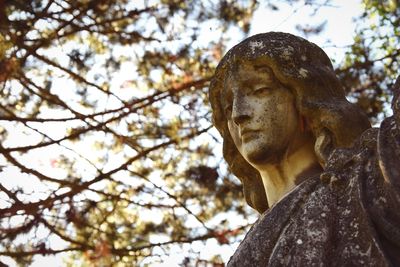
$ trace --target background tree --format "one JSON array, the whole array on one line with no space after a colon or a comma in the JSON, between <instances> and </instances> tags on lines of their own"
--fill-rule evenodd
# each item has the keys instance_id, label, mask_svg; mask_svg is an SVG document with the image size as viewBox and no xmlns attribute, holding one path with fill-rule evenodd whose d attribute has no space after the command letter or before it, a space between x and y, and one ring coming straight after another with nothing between
<instances>
[{"instance_id":1,"label":"background tree","mask_svg":"<svg viewBox=\"0 0 400 267\"><path fill-rule=\"evenodd\" d=\"M22 265L30 263L33 256L72 251L70 265L93 264L104 266L113 263L129 266L163 260L174 244L180 244L182 253L187 257L186 264L198 259L197 252L183 244L212 239L223 245L229 243L249 224L243 202L239 183L225 174L216 172L221 159L214 156L215 141L210 131L210 112L207 108L207 88L212 72L221 56L227 38L222 35L232 28L242 32L248 32L250 19L257 4L253 1L243 1L236 3L225 1L100 1L96 0L68 1L59 0L39 1L14 0L1 3L1 105L0 114L2 122L0 151L4 167L3 176L9 180L16 174L24 183L2 183L1 236L1 255L10 256ZM233 211L239 221L230 223L218 213Z\"/></svg>"},{"instance_id":2,"label":"background tree","mask_svg":"<svg viewBox=\"0 0 400 267\"><path fill-rule=\"evenodd\" d=\"M387 104L390 103L389 99L392 95L390 89L399 75L400 53L400 7L398 1L392 0L381 1L375 0L363 0L364 11L359 21L353 44L350 47L346 54L345 60L339 66L337 72L347 92L365 111L373 123L381 121L385 116L389 115Z\"/></svg>"},{"instance_id":3,"label":"background tree","mask_svg":"<svg viewBox=\"0 0 400 267\"><path fill-rule=\"evenodd\" d=\"M214 69L223 54L230 39L239 40L248 35L252 15L258 5L267 5L273 10L280 8L275 1L188 1L160 0L156 1L100 0L65 1L61 0L35 1L9 0L0 2L0 141L0 179L0 255L11 257L23 266L29 264L35 255L46 255L68 252L69 265L110 265L121 266L144 265L165 260L167 256L176 253L184 255L181 265L208 264L222 264L221 251L204 258L203 248L225 246L237 242L257 216L245 206L238 179L229 175L217 148L220 140L211 125L207 96L207 88ZM343 81L350 98L367 111L372 120L377 121L385 114L385 102L390 96L390 86L395 78L399 60L399 7L395 1L365 1L365 13L357 20L358 30L343 62L337 62L339 76ZM323 23L318 25L299 25L298 30L305 35L322 33ZM294 4L300 2L315 7L315 15L321 6L329 5L329 1L286 1Z\"/></svg>"}]
</instances>

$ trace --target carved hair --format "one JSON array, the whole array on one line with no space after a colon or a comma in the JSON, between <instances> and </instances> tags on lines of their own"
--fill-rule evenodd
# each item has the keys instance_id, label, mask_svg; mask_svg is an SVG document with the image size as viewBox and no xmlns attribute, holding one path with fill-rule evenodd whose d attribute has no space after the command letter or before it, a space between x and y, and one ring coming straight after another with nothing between
<instances>
[{"instance_id":1,"label":"carved hair","mask_svg":"<svg viewBox=\"0 0 400 267\"><path fill-rule=\"evenodd\" d=\"M316 140L315 145L315 152L322 166L326 164L327 158L334 148L341 147L350 147L357 137L366 129L370 127L368 119L360 109L346 100L344 91L334 72L331 62L323 50L316 45L302 38L287 33L269 32L270 33L259 34L246 39L228 51L217 67L215 74L210 86L210 100L213 111L213 121L223 138L223 154L231 170L243 183L244 193L247 203L261 213L268 208L266 196L259 172L246 162L237 149L229 133L222 103L224 85L232 67L243 62L250 62L266 64L270 67L274 75L284 86L290 90L295 97L295 104L300 114L304 117Z\"/></svg>"}]
</instances>

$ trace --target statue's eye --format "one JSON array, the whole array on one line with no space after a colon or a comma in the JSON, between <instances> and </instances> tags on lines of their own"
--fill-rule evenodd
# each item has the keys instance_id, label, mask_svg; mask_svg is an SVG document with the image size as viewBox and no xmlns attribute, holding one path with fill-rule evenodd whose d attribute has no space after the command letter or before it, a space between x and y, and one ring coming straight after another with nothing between
<instances>
[{"instance_id":1,"label":"statue's eye","mask_svg":"<svg viewBox=\"0 0 400 267\"><path fill-rule=\"evenodd\" d=\"M264 87L266 86L262 87L261 87L254 90L253 93L254 95L258 95L266 93L267 93L272 89L269 87Z\"/></svg>"},{"instance_id":2,"label":"statue's eye","mask_svg":"<svg viewBox=\"0 0 400 267\"><path fill-rule=\"evenodd\" d=\"M225 106L224 111L226 117L229 118L231 117L232 111L232 106L233 105L229 104Z\"/></svg>"}]
</instances>

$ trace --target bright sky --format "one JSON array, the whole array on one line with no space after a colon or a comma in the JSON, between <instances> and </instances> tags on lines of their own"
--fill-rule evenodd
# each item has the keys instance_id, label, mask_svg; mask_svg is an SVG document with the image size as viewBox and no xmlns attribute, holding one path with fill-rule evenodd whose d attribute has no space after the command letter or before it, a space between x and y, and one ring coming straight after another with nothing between
<instances>
[{"instance_id":1,"label":"bright sky","mask_svg":"<svg viewBox=\"0 0 400 267\"><path fill-rule=\"evenodd\" d=\"M351 44L355 29L355 25L352 21L352 18L358 16L361 12L361 5L359 0L352 1L344 0L333 0L330 7L321 7L315 15L316 16L310 17L314 9L304 5L302 0L292 5L282 3L278 3L279 11L272 11L264 4L260 4L259 8L256 12L251 27L250 35L271 31L281 31L295 34L299 34L296 30L296 24L302 24L317 25L327 20L325 30L319 35L315 36L311 36L307 39L322 47L331 59L338 61L343 57L345 46ZM210 240L207 244L207 251L199 251L201 258L207 258L212 255L218 250L222 253L224 262L227 262L229 258L233 253L236 247L226 245L221 247L215 240ZM35 267L52 266L64 266L62 260L62 256L47 256L45 257L37 256L35 261L31 266ZM178 266L185 256L176 251L176 255L169 258L161 264L152 266ZM7 183L8 177L22 176L18 173L9 173L4 172L0 174L0 183ZM12 266L17 266L12 262L4 257L0 257L1 261ZM228 47L232 46L242 40L232 37ZM21 140L26 137L24 135L20 137L15 136L20 144ZM228 36L241 36L232 31ZM36 193L40 188L35 188ZM29 139L29 144L33 141ZM216 132L214 135L219 136ZM10 172L14 170L10 168ZM46 161L46 159L41 160Z\"/></svg>"},{"instance_id":2,"label":"bright sky","mask_svg":"<svg viewBox=\"0 0 400 267\"><path fill-rule=\"evenodd\" d=\"M303 4L303 1L299 1L296 5L290 5L286 3L279 4L280 9L274 12L260 6L260 8L256 11L252 25L250 35L270 31L281 31L299 35L296 29L296 24L309 25L318 25L326 20L327 22L325 29L320 35L313 35L306 39L315 43L319 46L323 48L330 58L339 61L343 55L343 47L352 43L352 39L354 35L355 27L355 23L351 20L362 13L361 1L357 0L347 1L349 0L333 0L328 7L321 7L314 16L309 16L314 12L314 8Z\"/></svg>"}]
</instances>

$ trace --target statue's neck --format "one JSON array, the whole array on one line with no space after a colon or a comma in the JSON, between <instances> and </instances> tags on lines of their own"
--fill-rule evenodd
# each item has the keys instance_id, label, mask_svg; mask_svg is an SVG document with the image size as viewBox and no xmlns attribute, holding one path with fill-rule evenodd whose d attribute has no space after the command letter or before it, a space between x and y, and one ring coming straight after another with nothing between
<instances>
[{"instance_id":1,"label":"statue's neck","mask_svg":"<svg viewBox=\"0 0 400 267\"><path fill-rule=\"evenodd\" d=\"M279 162L274 164L266 164L257 168L259 171L262 178L267 197L268 203L270 207L276 203L299 184L306 179L321 172L322 169L318 162L317 158L314 152L314 141L310 138L307 139L295 149L289 150Z\"/></svg>"}]
</instances>

